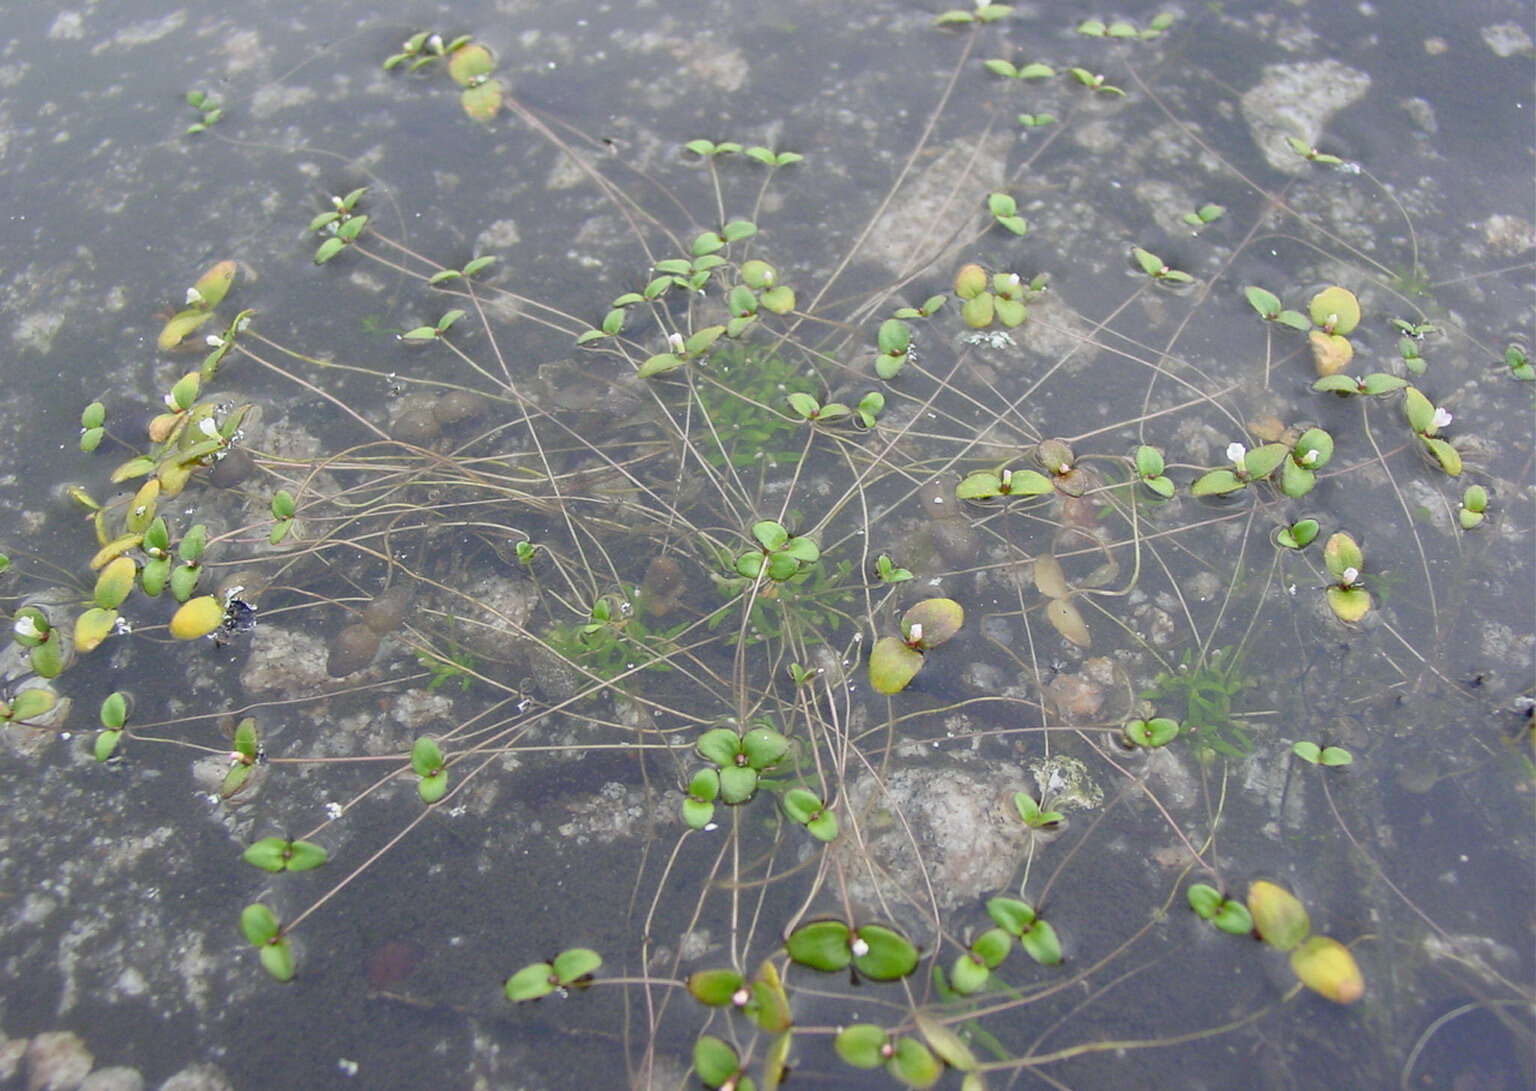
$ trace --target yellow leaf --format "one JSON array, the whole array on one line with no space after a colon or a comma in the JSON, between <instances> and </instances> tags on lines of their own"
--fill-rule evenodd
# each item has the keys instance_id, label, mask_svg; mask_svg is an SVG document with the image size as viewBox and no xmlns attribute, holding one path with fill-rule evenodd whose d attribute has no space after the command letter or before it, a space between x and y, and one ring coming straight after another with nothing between
<instances>
[{"instance_id":1,"label":"yellow leaf","mask_svg":"<svg viewBox=\"0 0 1536 1091\"><path fill-rule=\"evenodd\" d=\"M93 557L89 566L93 570L99 569L123 554L129 549L137 547L143 540L143 533L131 533L117 538L105 544Z\"/></svg>"},{"instance_id":2,"label":"yellow leaf","mask_svg":"<svg viewBox=\"0 0 1536 1091\"><path fill-rule=\"evenodd\" d=\"M117 611L94 607L83 612L74 624L74 644L76 651L83 654L94 650L112 631L118 617Z\"/></svg>"},{"instance_id":3,"label":"yellow leaf","mask_svg":"<svg viewBox=\"0 0 1536 1091\"><path fill-rule=\"evenodd\" d=\"M1291 953L1290 961L1294 974L1308 987L1336 1003L1349 1004L1359 999L1364 993L1364 980L1357 963L1349 949L1334 939L1320 935L1309 938Z\"/></svg>"},{"instance_id":4,"label":"yellow leaf","mask_svg":"<svg viewBox=\"0 0 1536 1091\"><path fill-rule=\"evenodd\" d=\"M1325 377L1341 372L1350 364L1354 354L1352 343L1345 337L1338 334L1329 334L1319 330L1313 330L1308 334L1316 372L1319 377Z\"/></svg>"},{"instance_id":5,"label":"yellow leaf","mask_svg":"<svg viewBox=\"0 0 1536 1091\"><path fill-rule=\"evenodd\" d=\"M175 314L163 327L157 339L157 346L162 351L168 351L178 346L212 316L212 312L205 309L188 309Z\"/></svg>"},{"instance_id":6,"label":"yellow leaf","mask_svg":"<svg viewBox=\"0 0 1536 1091\"><path fill-rule=\"evenodd\" d=\"M225 612L224 607L212 596L204 595L189 600L176 611L169 624L170 634L180 640L193 640L213 632L222 623Z\"/></svg>"},{"instance_id":7,"label":"yellow leaf","mask_svg":"<svg viewBox=\"0 0 1536 1091\"><path fill-rule=\"evenodd\" d=\"M1085 649L1091 647L1091 636L1087 626L1080 613L1067 598L1057 598L1050 601L1046 608L1046 616L1052 626L1067 640L1078 647Z\"/></svg>"},{"instance_id":8,"label":"yellow leaf","mask_svg":"<svg viewBox=\"0 0 1536 1091\"><path fill-rule=\"evenodd\" d=\"M206 310L211 310L221 302L232 284L238 270L237 264L231 260L225 260L217 263L204 273L194 285L194 290L200 298L200 302L196 302L191 305Z\"/></svg>"}]
</instances>

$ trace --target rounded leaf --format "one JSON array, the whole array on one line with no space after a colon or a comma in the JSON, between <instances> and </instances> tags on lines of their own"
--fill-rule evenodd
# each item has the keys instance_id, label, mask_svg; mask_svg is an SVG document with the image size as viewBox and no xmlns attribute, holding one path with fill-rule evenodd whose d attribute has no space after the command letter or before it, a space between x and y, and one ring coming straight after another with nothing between
<instances>
[{"instance_id":1,"label":"rounded leaf","mask_svg":"<svg viewBox=\"0 0 1536 1091\"><path fill-rule=\"evenodd\" d=\"M449 59L448 67L449 75L462 87L469 87L493 71L495 62L491 52L480 44L471 44L454 51Z\"/></svg>"},{"instance_id":2,"label":"rounded leaf","mask_svg":"<svg viewBox=\"0 0 1536 1091\"><path fill-rule=\"evenodd\" d=\"M1225 899L1211 922L1217 928L1226 933L1236 935L1250 935L1254 928L1253 919L1248 909L1242 902L1232 899Z\"/></svg>"},{"instance_id":3,"label":"rounded leaf","mask_svg":"<svg viewBox=\"0 0 1536 1091\"><path fill-rule=\"evenodd\" d=\"M1191 495L1198 497L1227 495L1245 488L1247 484L1231 470L1223 468L1210 471L1195 480L1191 486Z\"/></svg>"},{"instance_id":4,"label":"rounded leaf","mask_svg":"<svg viewBox=\"0 0 1536 1091\"><path fill-rule=\"evenodd\" d=\"M194 640L210 633L219 627L224 618L225 610L223 604L212 596L205 595L191 599L180 606L169 623L170 635L179 640Z\"/></svg>"},{"instance_id":5,"label":"rounded leaf","mask_svg":"<svg viewBox=\"0 0 1536 1091\"><path fill-rule=\"evenodd\" d=\"M758 786L758 772L750 766L729 765L722 768L719 773L721 789L719 798L726 804L734 805L746 802L755 794Z\"/></svg>"},{"instance_id":6,"label":"rounded leaf","mask_svg":"<svg viewBox=\"0 0 1536 1091\"><path fill-rule=\"evenodd\" d=\"M706 803L715 799L719 792L719 778L717 769L708 768L698 770L689 781L688 794L692 799Z\"/></svg>"},{"instance_id":7,"label":"rounded leaf","mask_svg":"<svg viewBox=\"0 0 1536 1091\"><path fill-rule=\"evenodd\" d=\"M600 955L591 949L581 948L572 948L561 952L552 962L554 975L562 985L568 985L595 972L601 966L602 960Z\"/></svg>"},{"instance_id":8,"label":"rounded leaf","mask_svg":"<svg viewBox=\"0 0 1536 1091\"><path fill-rule=\"evenodd\" d=\"M991 970L970 952L964 952L958 956L951 967L950 982L955 991L963 995L970 995L979 991L985 986L991 975Z\"/></svg>"},{"instance_id":9,"label":"rounded leaf","mask_svg":"<svg viewBox=\"0 0 1536 1091\"><path fill-rule=\"evenodd\" d=\"M241 930L247 941L254 946L263 946L279 935L280 927L277 918L267 907L258 902L245 907L242 911L240 919Z\"/></svg>"},{"instance_id":10,"label":"rounded leaf","mask_svg":"<svg viewBox=\"0 0 1536 1091\"><path fill-rule=\"evenodd\" d=\"M1031 906L1019 900L1005 897L996 897L989 900L986 907L988 914L997 925L1015 937L1020 936L1037 921L1037 917Z\"/></svg>"},{"instance_id":11,"label":"rounded leaf","mask_svg":"<svg viewBox=\"0 0 1536 1091\"><path fill-rule=\"evenodd\" d=\"M918 602L904 614L901 623L903 634L909 640L913 639L915 627L921 626L921 636L913 641L919 648L924 650L938 646L955 636L964 624L964 608L957 602L949 598L935 597Z\"/></svg>"},{"instance_id":12,"label":"rounded leaf","mask_svg":"<svg viewBox=\"0 0 1536 1091\"><path fill-rule=\"evenodd\" d=\"M1306 909L1296 897L1283 887L1266 880L1257 880L1250 885L1247 897L1247 904L1260 938L1273 947L1286 952L1294 948L1310 933L1310 920Z\"/></svg>"},{"instance_id":13,"label":"rounded leaf","mask_svg":"<svg viewBox=\"0 0 1536 1091\"><path fill-rule=\"evenodd\" d=\"M919 958L918 949L901 934L885 926L872 924L857 929L857 937L867 949L863 954L854 953L854 964L861 973L874 980L894 980L909 974L916 968Z\"/></svg>"},{"instance_id":14,"label":"rounded leaf","mask_svg":"<svg viewBox=\"0 0 1536 1091\"><path fill-rule=\"evenodd\" d=\"M784 793L782 804L787 815L794 821L801 824L809 822L822 812L824 805L819 797L814 793L802 788L793 788Z\"/></svg>"},{"instance_id":15,"label":"rounded leaf","mask_svg":"<svg viewBox=\"0 0 1536 1091\"><path fill-rule=\"evenodd\" d=\"M943 1075L943 1063L922 1043L913 1038L903 1038L896 1041L894 1054L887 1063L887 1071L905 1084L919 1089L932 1087Z\"/></svg>"},{"instance_id":16,"label":"rounded leaf","mask_svg":"<svg viewBox=\"0 0 1536 1091\"><path fill-rule=\"evenodd\" d=\"M705 733L698 741L695 748L701 756L722 768L734 765L737 755L741 753L742 741L737 732L729 728L716 728Z\"/></svg>"},{"instance_id":17,"label":"rounded leaf","mask_svg":"<svg viewBox=\"0 0 1536 1091\"><path fill-rule=\"evenodd\" d=\"M418 795L422 802L429 805L434 804L443 798L446 793L449 781L446 770L440 770L436 773L422 777L418 782Z\"/></svg>"},{"instance_id":18,"label":"rounded leaf","mask_svg":"<svg viewBox=\"0 0 1536 1091\"><path fill-rule=\"evenodd\" d=\"M741 739L741 751L745 756L750 767L760 771L776 763L783 757L789 746L789 740L776 731L766 728L756 728L747 732Z\"/></svg>"},{"instance_id":19,"label":"rounded leaf","mask_svg":"<svg viewBox=\"0 0 1536 1091\"><path fill-rule=\"evenodd\" d=\"M693 1049L693 1063L696 1075L708 1087L719 1087L738 1073L741 1067L738 1055L732 1045L717 1037L706 1034L699 1037Z\"/></svg>"},{"instance_id":20,"label":"rounded leaf","mask_svg":"<svg viewBox=\"0 0 1536 1091\"><path fill-rule=\"evenodd\" d=\"M552 993L556 987L552 979L554 975L553 967L547 963L536 963L524 967L512 975L505 984L504 989L507 998L514 1002L520 1002L537 999Z\"/></svg>"},{"instance_id":21,"label":"rounded leaf","mask_svg":"<svg viewBox=\"0 0 1536 1091\"><path fill-rule=\"evenodd\" d=\"M260 947L259 959L262 966L272 977L281 982L287 982L293 978L296 968L291 942L285 937Z\"/></svg>"},{"instance_id":22,"label":"rounded leaf","mask_svg":"<svg viewBox=\"0 0 1536 1091\"><path fill-rule=\"evenodd\" d=\"M690 994L701 1003L710 1006L723 1006L731 1004L737 991L743 988L745 980L742 974L732 969L715 969L695 972L687 980L687 988Z\"/></svg>"},{"instance_id":23,"label":"rounded leaf","mask_svg":"<svg viewBox=\"0 0 1536 1091\"><path fill-rule=\"evenodd\" d=\"M1033 925L1019 936L1019 944L1037 964L1048 966L1058 965L1063 960L1063 954L1059 939L1053 927L1046 921L1037 919Z\"/></svg>"},{"instance_id":24,"label":"rounded leaf","mask_svg":"<svg viewBox=\"0 0 1536 1091\"><path fill-rule=\"evenodd\" d=\"M885 1060L884 1051L890 1037L884 1028L871 1024L855 1024L841 1029L835 1040L835 1049L841 1059L850 1066L866 1069L878 1068Z\"/></svg>"},{"instance_id":25,"label":"rounded leaf","mask_svg":"<svg viewBox=\"0 0 1536 1091\"><path fill-rule=\"evenodd\" d=\"M986 930L972 943L971 951L987 968L995 968L1002 963L1010 951L1013 943L1013 936L1006 930L1000 927Z\"/></svg>"},{"instance_id":26,"label":"rounded leaf","mask_svg":"<svg viewBox=\"0 0 1536 1091\"><path fill-rule=\"evenodd\" d=\"M851 932L846 923L838 920L821 920L805 924L796 929L786 940L786 950L791 960L801 965L826 972L838 971L848 966L853 958L850 943Z\"/></svg>"},{"instance_id":27,"label":"rounded leaf","mask_svg":"<svg viewBox=\"0 0 1536 1091\"><path fill-rule=\"evenodd\" d=\"M258 868L271 872L280 872L286 868L289 842L283 838L271 837L257 841L246 848L242 858L248 863Z\"/></svg>"},{"instance_id":28,"label":"rounded leaf","mask_svg":"<svg viewBox=\"0 0 1536 1091\"><path fill-rule=\"evenodd\" d=\"M1187 900L1192 910L1203 919L1210 920L1216 916L1225 900L1221 893L1214 887L1201 883L1194 883L1187 889Z\"/></svg>"},{"instance_id":29,"label":"rounded leaf","mask_svg":"<svg viewBox=\"0 0 1536 1091\"><path fill-rule=\"evenodd\" d=\"M907 686L923 664L923 654L907 646L901 638L890 636L879 639L872 649L869 664L869 676L871 685L877 692L888 695L898 693Z\"/></svg>"},{"instance_id":30,"label":"rounded leaf","mask_svg":"<svg viewBox=\"0 0 1536 1091\"><path fill-rule=\"evenodd\" d=\"M970 300L985 292L988 284L987 274L981 266L973 263L961 266L956 272L953 285L956 296L964 300Z\"/></svg>"},{"instance_id":31,"label":"rounded leaf","mask_svg":"<svg viewBox=\"0 0 1536 1091\"><path fill-rule=\"evenodd\" d=\"M411 754L411 768L419 776L430 776L440 771L444 765L444 759L441 749L432 736L420 736L413 744Z\"/></svg>"},{"instance_id":32,"label":"rounded leaf","mask_svg":"<svg viewBox=\"0 0 1536 1091\"><path fill-rule=\"evenodd\" d=\"M683 801L682 808L682 816L686 825L695 830L703 830L713 821L714 813L714 803L692 798L688 798Z\"/></svg>"},{"instance_id":33,"label":"rounded leaf","mask_svg":"<svg viewBox=\"0 0 1536 1091\"><path fill-rule=\"evenodd\" d=\"M125 724L128 710L126 697L123 693L115 691L103 700L99 714L102 725L110 729L121 729ZM22 693L47 691L24 691Z\"/></svg>"},{"instance_id":34,"label":"rounded leaf","mask_svg":"<svg viewBox=\"0 0 1536 1091\"><path fill-rule=\"evenodd\" d=\"M1351 535L1345 532L1337 532L1330 537L1324 548L1324 561L1329 574L1340 581L1347 570L1354 569L1357 573L1364 567L1363 553Z\"/></svg>"},{"instance_id":35,"label":"rounded leaf","mask_svg":"<svg viewBox=\"0 0 1536 1091\"><path fill-rule=\"evenodd\" d=\"M1359 303L1354 293L1342 287L1331 286L1315 294L1309 304L1309 314L1313 322L1327 333L1345 335L1353 331L1358 324L1361 316Z\"/></svg>"},{"instance_id":36,"label":"rounded leaf","mask_svg":"<svg viewBox=\"0 0 1536 1091\"><path fill-rule=\"evenodd\" d=\"M1291 953L1290 964L1298 979L1314 991L1337 1003L1350 1004L1359 999L1364 993L1364 980L1357 963L1349 949L1334 939L1324 936L1311 936Z\"/></svg>"},{"instance_id":37,"label":"rounded leaf","mask_svg":"<svg viewBox=\"0 0 1536 1091\"><path fill-rule=\"evenodd\" d=\"M1333 586L1326 589L1326 599L1334 614L1343 622L1352 624L1361 620L1370 609L1372 602L1369 592L1358 586L1348 588Z\"/></svg>"}]
</instances>

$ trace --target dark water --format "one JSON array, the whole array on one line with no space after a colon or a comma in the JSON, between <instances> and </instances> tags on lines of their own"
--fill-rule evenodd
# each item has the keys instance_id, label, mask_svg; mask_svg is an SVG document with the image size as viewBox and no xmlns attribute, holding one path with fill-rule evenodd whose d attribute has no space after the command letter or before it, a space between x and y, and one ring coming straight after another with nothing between
<instances>
[{"instance_id":1,"label":"dark water","mask_svg":"<svg viewBox=\"0 0 1536 1091\"><path fill-rule=\"evenodd\" d=\"M1532 385L1511 377L1505 347L1532 349L1532 45L1528 5L1190 11L1157 40L1117 44L1072 33L1083 12L1036 4L977 32L933 29L934 7L893 4L566 6L506 3L446 9L268 5L261 15L32 5L11 13L0 120L7 408L4 606L60 585L63 617L90 597L95 536L63 485L106 499L126 446L76 451L80 407L101 398L114 435L135 448L168 385L202 358L157 351L159 328L201 270L230 257L242 270L221 317L254 309L250 355L231 354L210 394L260 408L244 439L259 466L236 490L195 483L160 509L175 526L210 525L208 585L242 583L259 606L257 631L221 648L165 640L169 606L136 595L122 610L139 632L111 638L58 679L73 709L50 729L6 728L0 885L5 1035L74 1030L102 1065L133 1065L150 1085L207 1062L236 1087L696 1087L688 1057L700 1032L724 1036L759 1064L769 1043L743 1016L705 1011L677 985L692 971L778 959L793 1001L792 1086L895 1085L840 1063L829 1043L838 1026L871 1021L909 1036L919 1008L966 1034L992 1086L1529 1086L1532 1073ZM748 255L774 262L807 318L764 316L750 344L646 386L629 373L665 343L642 306L626 322L631 361L571 341L722 214L759 224ZM769 789L693 834L676 818L703 729L762 716L796 740L806 782L834 802L843 830L833 851L776 818ZM1259 322L1241 289L1259 284L1294 308L1335 282L1363 301L1349 374L1399 373L1452 414L1460 478L1430 464L1396 401L1318 395L1304 337ZM1185 908L1191 881L1240 895L1259 877L1285 884L1361 964L1366 995L1348 1008L1294 989L1284 954L1214 931ZM871 373L875 329L897 308L943 292L966 260L1051 283L1011 340L969 341L955 301L916 329L917 357L890 386ZM784 967L779 940L800 919L853 916L912 934L925 958L903 986ZM1015 950L999 974L1010 990L946 1002L930 978L990 923L982 905L997 893L1027 899L1063 936L1065 964L1045 969ZM714 581L763 517L820 540L820 575L762 606L768 638L734 644L742 622ZM1183 488L1227 449L1315 425L1337 445L1314 491L1288 500L1264 484L1228 501L1196 501ZM587 680L557 662L598 596L642 584L653 557L677 558L685 581L674 613L637 615L677 643L576 656ZM1060 435L1104 485L1084 500L932 510L970 470L1028 466L1035 441ZM486 126L467 120L444 73L385 74L380 62L422 28L476 35L517 103ZM866 649L927 594L961 601L967 625L889 702L865 682ZM331 679L326 648L384 584L414 586L413 612L365 673ZM501 992L512 971L574 945L600 951L607 985L516 1007ZM1348 627L1327 611L1322 542L1341 529L1361 541L1372 612ZM453 387L490 397L492 411L400 447L402 398ZM297 925L298 977L268 980L236 924L256 900ZM791 389L849 403L885 391L878 429L818 432L776 414ZM1049 550L1061 555L1093 647L1069 644L1049 623L1026 561ZM358 186L373 224L356 252L317 267L309 219ZM256 715L270 759L258 790L214 799L232 718ZM402 755L422 732L452 738L454 794L424 818ZM332 856L319 872L269 876L238 859L255 838L312 835ZM422 285L422 270L494 252L485 313ZM720 159L717 183L680 145L701 136L804 153L774 176L738 157ZM98 701L115 688L133 695L132 734L112 764L91 759ZM1181 496L1165 505L1120 483L1138 443L1162 448ZM1203 728L1148 756L1114 742L1124 719L1157 713ZM988 58L1080 68L1127 93L989 75ZM1008 813L1017 790L1059 799L1065 830L1035 842ZM264 545L279 487L310 503L293 553ZM1347 161L1342 170L1264 154L1272 123ZM1127 256L1137 245L1196 278L1190 287L1148 285ZM988 191L1012 194L1031 229L1018 239L981 214ZM470 310L442 347L399 339L453 305ZM1407 371L1391 319L1426 324L1423 376ZM1348 768L1317 769L1291 756L1295 740L1349 748ZM1275 548L1272 531L1307 516L1324 529L1300 556ZM462 657L480 677L432 681L419 653ZM222 120L191 137L193 87L225 104ZM1484 525L1456 527L1466 484L1492 494ZM883 552L918 578L886 587L872 575ZM823 682L797 692L788 663L824 668ZM510 551L525 536L546 550L529 573ZM487 599L518 624L483 636ZM1196 231L1182 216L1209 202L1226 213ZM658 648L674 670L623 673ZM712 285L694 326L725 319ZM1025 131L1020 111L1059 119Z\"/></svg>"}]
</instances>

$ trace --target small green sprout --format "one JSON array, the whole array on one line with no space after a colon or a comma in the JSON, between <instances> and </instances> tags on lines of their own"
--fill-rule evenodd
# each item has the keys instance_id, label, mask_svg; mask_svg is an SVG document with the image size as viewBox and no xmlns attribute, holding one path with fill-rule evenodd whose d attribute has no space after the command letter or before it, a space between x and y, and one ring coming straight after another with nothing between
<instances>
[{"instance_id":1,"label":"small green sprout","mask_svg":"<svg viewBox=\"0 0 1536 1091\"><path fill-rule=\"evenodd\" d=\"M1308 161L1322 165L1341 165L1343 161L1337 156L1321 153L1317 148L1294 136L1286 136L1287 143L1295 153Z\"/></svg>"},{"instance_id":2,"label":"small green sprout","mask_svg":"<svg viewBox=\"0 0 1536 1091\"><path fill-rule=\"evenodd\" d=\"M1105 75L1101 73L1097 74L1080 67L1068 68L1069 74L1081 84L1091 90L1098 93L1125 97L1125 91L1118 87L1107 83Z\"/></svg>"},{"instance_id":3,"label":"small green sprout","mask_svg":"<svg viewBox=\"0 0 1536 1091\"><path fill-rule=\"evenodd\" d=\"M943 12L935 18L934 25L940 26L978 23L983 24L991 23L1006 17L1012 10L1011 5L991 3L986 0L976 0L974 10L953 9Z\"/></svg>"},{"instance_id":4,"label":"small green sprout","mask_svg":"<svg viewBox=\"0 0 1536 1091\"><path fill-rule=\"evenodd\" d=\"M1021 791L1014 794L1013 799L1018 815L1030 829L1038 829L1054 827L1064 819L1062 813L1055 810L1045 810L1029 793Z\"/></svg>"},{"instance_id":5,"label":"small green sprout","mask_svg":"<svg viewBox=\"0 0 1536 1091\"><path fill-rule=\"evenodd\" d=\"M781 582L791 579L820 558L819 548L809 538L792 536L779 522L764 519L753 525L752 533L761 548L746 551L736 556L734 566L736 573L748 579L757 579L761 575L774 582Z\"/></svg>"},{"instance_id":6,"label":"small green sprout","mask_svg":"<svg viewBox=\"0 0 1536 1091\"><path fill-rule=\"evenodd\" d=\"M1322 747L1312 741L1296 741L1292 747L1292 753L1298 758L1311 764L1332 767L1344 766L1353 763L1353 756L1349 751L1337 746Z\"/></svg>"},{"instance_id":7,"label":"small green sprout","mask_svg":"<svg viewBox=\"0 0 1536 1091\"><path fill-rule=\"evenodd\" d=\"M184 131L184 135L193 135L202 132L222 119L223 108L216 100L203 91L194 89L185 93L185 100L188 106L199 112L199 120L188 126Z\"/></svg>"},{"instance_id":8,"label":"small green sprout","mask_svg":"<svg viewBox=\"0 0 1536 1091\"><path fill-rule=\"evenodd\" d=\"M896 565L888 554L881 553L876 559L876 573L882 583L890 584L909 581L914 578L913 573L907 569Z\"/></svg>"},{"instance_id":9,"label":"small green sprout","mask_svg":"<svg viewBox=\"0 0 1536 1091\"><path fill-rule=\"evenodd\" d=\"M1183 215L1183 222L1191 226L1198 227L1207 225L1221 218L1225 214L1226 208L1220 204L1208 203L1201 206L1196 210Z\"/></svg>"},{"instance_id":10,"label":"small green sprout","mask_svg":"<svg viewBox=\"0 0 1536 1091\"><path fill-rule=\"evenodd\" d=\"M1244 290L1245 297L1256 312L1264 319L1300 331L1307 331L1310 327L1310 323L1306 316L1297 311L1284 309L1278 297L1264 289L1256 286L1246 286Z\"/></svg>"},{"instance_id":11,"label":"small green sprout","mask_svg":"<svg viewBox=\"0 0 1536 1091\"><path fill-rule=\"evenodd\" d=\"M1033 62L1018 66L1004 59L990 59L984 62L986 69L996 75L1017 80L1034 80L1050 78L1056 75L1056 70L1048 64Z\"/></svg>"},{"instance_id":12,"label":"small green sprout","mask_svg":"<svg viewBox=\"0 0 1536 1091\"><path fill-rule=\"evenodd\" d=\"M1140 247L1133 247L1131 253L1136 264L1143 273L1161 283L1180 284L1191 283L1194 278L1189 274L1171 267L1158 256Z\"/></svg>"},{"instance_id":13,"label":"small green sprout","mask_svg":"<svg viewBox=\"0 0 1536 1091\"><path fill-rule=\"evenodd\" d=\"M988 195L987 201L989 210L996 222L1017 236L1024 236L1029 230L1027 221L1018 214L1017 201L1006 193L994 192Z\"/></svg>"},{"instance_id":14,"label":"small green sprout","mask_svg":"<svg viewBox=\"0 0 1536 1091\"><path fill-rule=\"evenodd\" d=\"M1308 518L1300 520L1278 530L1275 536L1275 543L1285 549L1298 550L1303 549L1316 539L1320 529L1318 520Z\"/></svg>"},{"instance_id":15,"label":"small green sprout","mask_svg":"<svg viewBox=\"0 0 1536 1091\"><path fill-rule=\"evenodd\" d=\"M1464 491L1458 514L1460 526L1465 530L1470 530L1480 525L1485 520L1488 497L1486 489L1480 485L1469 485Z\"/></svg>"},{"instance_id":16,"label":"small green sprout","mask_svg":"<svg viewBox=\"0 0 1536 1091\"><path fill-rule=\"evenodd\" d=\"M1235 935L1248 935L1252 933L1254 925L1252 917L1246 905L1239 900L1225 897L1217 889L1206 884L1197 883L1191 885L1187 893L1188 904L1199 916L1223 932Z\"/></svg>"},{"instance_id":17,"label":"small green sprout","mask_svg":"<svg viewBox=\"0 0 1536 1091\"><path fill-rule=\"evenodd\" d=\"M566 990L583 987L602 964L602 959L596 952L583 948L573 948L563 951L548 962L535 963L524 967L509 978L504 987L505 994L512 1003L535 1000L559 991L563 994Z\"/></svg>"},{"instance_id":18,"label":"small green sprout","mask_svg":"<svg viewBox=\"0 0 1536 1091\"><path fill-rule=\"evenodd\" d=\"M1525 349L1518 345L1512 344L1506 347L1503 359L1513 378L1522 381L1531 381L1536 380L1536 367L1531 362Z\"/></svg>"},{"instance_id":19,"label":"small green sprout","mask_svg":"<svg viewBox=\"0 0 1536 1091\"><path fill-rule=\"evenodd\" d=\"M1173 498L1175 491L1175 487L1172 481L1164 474L1165 464L1162 452L1156 448L1146 445L1137 448L1134 459L1138 478L1155 494L1165 499Z\"/></svg>"}]
</instances>

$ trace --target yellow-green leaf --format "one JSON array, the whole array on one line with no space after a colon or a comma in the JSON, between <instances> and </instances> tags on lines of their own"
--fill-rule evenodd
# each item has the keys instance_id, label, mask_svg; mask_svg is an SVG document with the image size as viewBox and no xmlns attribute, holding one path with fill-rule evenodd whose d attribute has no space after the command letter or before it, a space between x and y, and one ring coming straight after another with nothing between
<instances>
[{"instance_id":1,"label":"yellow-green leaf","mask_svg":"<svg viewBox=\"0 0 1536 1091\"><path fill-rule=\"evenodd\" d=\"M225 611L223 605L212 596L205 595L189 600L180 607L170 621L169 629L172 636L180 640L193 640L213 632L222 623Z\"/></svg>"},{"instance_id":2,"label":"yellow-green leaf","mask_svg":"<svg viewBox=\"0 0 1536 1091\"><path fill-rule=\"evenodd\" d=\"M168 351L179 345L189 336L212 317L212 312L206 309L186 309L176 314L165 324L157 338L157 346L162 351Z\"/></svg>"}]
</instances>

